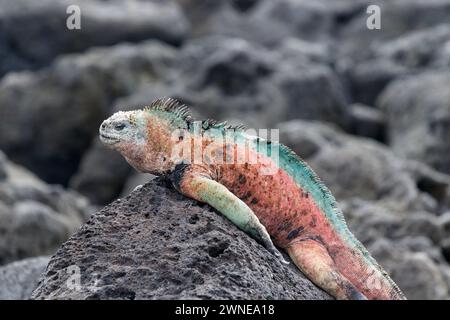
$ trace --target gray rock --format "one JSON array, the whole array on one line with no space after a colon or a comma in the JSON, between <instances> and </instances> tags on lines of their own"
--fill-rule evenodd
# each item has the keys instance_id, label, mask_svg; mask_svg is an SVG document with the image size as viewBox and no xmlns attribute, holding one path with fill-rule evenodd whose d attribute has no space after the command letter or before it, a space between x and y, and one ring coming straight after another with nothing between
<instances>
[{"instance_id":1,"label":"gray rock","mask_svg":"<svg viewBox=\"0 0 450 320\"><path fill-rule=\"evenodd\" d=\"M0 128L0 147L13 161L26 166L47 182L67 185L69 178L77 169L82 155L98 132L99 125L110 112L111 105L114 100L140 90L143 85L149 86L160 83L168 74L168 68L176 54L173 48L158 42L151 41L136 45L124 44L112 47L92 49L82 54L66 56L58 60L47 69L34 73L25 72L8 74L0 82L0 118L7 119Z\"/></svg>"},{"instance_id":2,"label":"gray rock","mask_svg":"<svg viewBox=\"0 0 450 320\"><path fill-rule=\"evenodd\" d=\"M450 62L450 56L447 43L449 38L449 28L447 16L450 11L450 0L431 1L423 0L381 0L374 3L370 1L361 1L360 5L342 10L335 17L344 19L337 27L338 32L335 58L338 71L346 80L354 102L374 105L380 93L392 81L400 77L416 72L418 68L430 68L447 67ZM365 24L368 17L366 10L368 6L374 4L379 5L381 9L381 30L369 30Z\"/></svg>"},{"instance_id":3,"label":"gray rock","mask_svg":"<svg viewBox=\"0 0 450 320\"><path fill-rule=\"evenodd\" d=\"M450 130L450 92L447 87L450 80L450 71L430 71L398 80L388 86L380 97L378 105L385 113L388 120L388 142L395 152L407 158L421 161L444 173L450 173Z\"/></svg>"},{"instance_id":4,"label":"gray rock","mask_svg":"<svg viewBox=\"0 0 450 320\"><path fill-rule=\"evenodd\" d=\"M219 12L225 8L229 8L233 9L232 1L226 0L174 0L179 4L190 23L191 27L191 31L194 36L208 31L208 27L210 22Z\"/></svg>"},{"instance_id":5,"label":"gray rock","mask_svg":"<svg viewBox=\"0 0 450 320\"><path fill-rule=\"evenodd\" d=\"M7 177L7 173L6 169L7 163L7 159L5 155L1 152L0 153L0 181L2 181L6 179Z\"/></svg>"},{"instance_id":6,"label":"gray rock","mask_svg":"<svg viewBox=\"0 0 450 320\"><path fill-rule=\"evenodd\" d=\"M406 238L400 243L391 242L381 239L372 245L369 249L377 261L385 267L387 271L409 299L423 299L427 300L440 299L449 299L449 285L447 276L449 269L448 265L436 263L427 253L422 246L421 252L415 252L409 248L415 241L411 238Z\"/></svg>"},{"instance_id":7,"label":"gray rock","mask_svg":"<svg viewBox=\"0 0 450 320\"><path fill-rule=\"evenodd\" d=\"M377 47L373 48L375 56L381 59L386 59L391 61L397 65L412 70L430 67L448 67L448 44L450 40L450 24L437 25L438 26L416 31L410 32L403 36L386 42Z\"/></svg>"},{"instance_id":8,"label":"gray rock","mask_svg":"<svg viewBox=\"0 0 450 320\"><path fill-rule=\"evenodd\" d=\"M440 246L442 249L442 253L445 258L449 263L450 261L450 211L445 213L440 217L439 222L442 229L442 233L443 235L441 241Z\"/></svg>"},{"instance_id":9,"label":"gray rock","mask_svg":"<svg viewBox=\"0 0 450 320\"><path fill-rule=\"evenodd\" d=\"M68 185L88 198L92 204L105 204L111 202L121 191L125 181L132 171L132 168L119 153L106 147L96 138L91 147L84 155L77 173L71 179Z\"/></svg>"},{"instance_id":10,"label":"gray rock","mask_svg":"<svg viewBox=\"0 0 450 320\"><path fill-rule=\"evenodd\" d=\"M333 17L327 9L327 4L321 1L313 2L302 0L282 0L278 1L264 1L254 13L256 20L265 21L265 24L271 24L275 28L285 29L287 33L292 34L293 36L305 39L316 39L325 36L330 33L333 27Z\"/></svg>"},{"instance_id":11,"label":"gray rock","mask_svg":"<svg viewBox=\"0 0 450 320\"><path fill-rule=\"evenodd\" d=\"M328 295L316 287L297 270L293 264L287 266L282 264L262 247L223 217L206 206L199 206L195 201L187 199L174 190L169 188L160 180L154 180L125 198L115 202L93 215L84 227L66 242L52 258L40 283L31 296L35 299L330 299ZM80 275L80 287L74 286L77 267Z\"/></svg>"},{"instance_id":12,"label":"gray rock","mask_svg":"<svg viewBox=\"0 0 450 320\"><path fill-rule=\"evenodd\" d=\"M348 131L353 134L374 139L383 142L385 141L386 121L384 114L379 110L365 105L359 104L355 104L350 106L350 123Z\"/></svg>"},{"instance_id":13,"label":"gray rock","mask_svg":"<svg viewBox=\"0 0 450 320\"><path fill-rule=\"evenodd\" d=\"M405 238L412 237L419 237L424 238L431 242L438 247L443 237L443 228L438 219L433 213L422 211L403 211L384 204L371 201L366 201L357 199L342 201L340 204L346 217L351 230L362 243L369 245L375 242L379 239L388 239L394 241L400 241Z\"/></svg>"},{"instance_id":14,"label":"gray rock","mask_svg":"<svg viewBox=\"0 0 450 320\"><path fill-rule=\"evenodd\" d=\"M426 69L447 68L450 64L450 46L448 45L450 40L450 24L444 24L422 30L412 31L407 33L397 38L377 43L368 48L367 57L361 61L357 59L350 59L346 57L340 57L337 61L339 73L347 80L354 101L361 102L366 104L373 105L384 88L392 81L398 78Z\"/></svg>"},{"instance_id":15,"label":"gray rock","mask_svg":"<svg viewBox=\"0 0 450 320\"><path fill-rule=\"evenodd\" d=\"M439 172L420 162L409 160L407 163L408 170L413 178L416 182L419 189L431 195L438 201L440 206L438 210L439 213L442 213L450 209L450 175Z\"/></svg>"},{"instance_id":16,"label":"gray rock","mask_svg":"<svg viewBox=\"0 0 450 320\"><path fill-rule=\"evenodd\" d=\"M64 241L74 232L75 232L88 217L91 210L86 199L74 192L64 190L60 187L47 185L25 169L7 161L3 168L7 178L0 182L0 265L13 261L31 256L46 255L53 253L59 246Z\"/></svg>"},{"instance_id":17,"label":"gray rock","mask_svg":"<svg viewBox=\"0 0 450 320\"><path fill-rule=\"evenodd\" d=\"M328 9L328 3L321 1L312 2L301 0L281 0L273 1L259 1L248 9L243 11L234 1L187 1L185 12L193 12L188 14L193 25L193 31L195 35L217 34L226 36L237 37L261 44L271 46L279 44L281 40L290 37L298 37L306 40L317 39L327 39L333 30L334 22L332 11Z\"/></svg>"},{"instance_id":18,"label":"gray rock","mask_svg":"<svg viewBox=\"0 0 450 320\"><path fill-rule=\"evenodd\" d=\"M442 240L440 246L442 250L442 253L445 258L447 262L450 262L450 238L444 238L446 239Z\"/></svg>"},{"instance_id":19,"label":"gray rock","mask_svg":"<svg viewBox=\"0 0 450 320\"><path fill-rule=\"evenodd\" d=\"M316 44L316 52L304 50L304 43L294 48L286 44L281 51L269 50L241 39L216 37L191 42L183 48L176 67L181 71L178 77L180 92L178 96L200 110L204 115L218 119L240 118L244 123L254 127L270 127L279 121L295 118L313 119L334 122L342 126L346 125L348 121L347 99L343 88L337 76L328 65L313 60L323 62L325 58L320 51L320 45Z\"/></svg>"},{"instance_id":20,"label":"gray rock","mask_svg":"<svg viewBox=\"0 0 450 320\"><path fill-rule=\"evenodd\" d=\"M347 23L343 24L338 32L340 40L346 43L341 43L341 50L340 55L343 57L347 56L351 59L360 59L368 55L372 49L380 45L384 41L399 37L409 32L439 25L439 24L448 23L448 16L450 12L450 0L437 0L433 1L425 0L380 0L375 3L372 1L366 1L366 4L360 7L358 12L353 12L351 18ZM367 7L373 4L380 6L381 12L381 30L371 30L367 28L366 21L369 16L366 12Z\"/></svg>"},{"instance_id":21,"label":"gray rock","mask_svg":"<svg viewBox=\"0 0 450 320\"><path fill-rule=\"evenodd\" d=\"M440 223L443 229L443 232L445 236L450 238L450 211L445 213L440 216Z\"/></svg>"},{"instance_id":22,"label":"gray rock","mask_svg":"<svg viewBox=\"0 0 450 320\"><path fill-rule=\"evenodd\" d=\"M309 41L304 40L296 38L287 38L283 39L279 46L275 49L281 56L283 63L287 60L294 64L298 64L303 59L304 63L313 62L321 64L330 65L334 64L333 57L330 52L333 50L333 46L329 43L325 42Z\"/></svg>"},{"instance_id":23,"label":"gray rock","mask_svg":"<svg viewBox=\"0 0 450 320\"><path fill-rule=\"evenodd\" d=\"M125 197L135 190L137 188L139 188L150 181L156 178L157 177L151 174L141 173L134 173L127 179L123 188L121 192L121 196Z\"/></svg>"},{"instance_id":24,"label":"gray rock","mask_svg":"<svg viewBox=\"0 0 450 320\"><path fill-rule=\"evenodd\" d=\"M49 257L39 257L35 258L31 258L8 264L8 265L0 267L0 300L20 300L29 299L33 290L36 288L39 278L44 271L50 259Z\"/></svg>"},{"instance_id":25,"label":"gray rock","mask_svg":"<svg viewBox=\"0 0 450 320\"><path fill-rule=\"evenodd\" d=\"M275 86L279 89L284 100L285 106L280 110L286 110L281 115L284 120L300 118L300 119L317 120L335 123L344 128L349 127L350 115L350 111L348 105L348 98L344 89L339 79L331 68L325 65L309 64L306 66L297 66L286 64L274 77Z\"/></svg>"},{"instance_id":26,"label":"gray rock","mask_svg":"<svg viewBox=\"0 0 450 320\"><path fill-rule=\"evenodd\" d=\"M408 73L410 70L405 67L385 58L377 58L373 59L364 60L360 63L352 61L346 64L339 61L340 65L338 68L340 73L345 80L350 92L353 101L356 102L370 105L374 105L381 92L382 92L391 81Z\"/></svg>"},{"instance_id":27,"label":"gray rock","mask_svg":"<svg viewBox=\"0 0 450 320\"><path fill-rule=\"evenodd\" d=\"M355 198L379 202L402 211L413 208L426 211L438 212L440 203L446 199L442 197L430 187L419 188L418 183L426 179L415 171L407 161L395 155L385 146L372 140L353 137L344 133L335 127L321 123L298 120L278 124L280 131L280 141L291 147L296 153L305 158L312 167L339 200ZM430 172L422 172L425 177L437 185L440 185ZM441 181L445 184L441 188L446 191L450 182Z\"/></svg>"},{"instance_id":28,"label":"gray rock","mask_svg":"<svg viewBox=\"0 0 450 320\"><path fill-rule=\"evenodd\" d=\"M211 37L188 43L181 51L176 66L180 73L177 80L180 84L181 92L177 95L206 117L213 117L219 119L224 119L237 113L244 122L253 118L252 124L259 123L265 123L272 113L267 106L272 101L277 100L277 96L274 92L276 88L266 88L271 75L276 67L276 56L266 49L241 39L217 37Z\"/></svg>"},{"instance_id":29,"label":"gray rock","mask_svg":"<svg viewBox=\"0 0 450 320\"><path fill-rule=\"evenodd\" d=\"M256 5L260 3L261 0L231 0L231 3L235 9L241 12L247 12L254 8L255 8Z\"/></svg>"},{"instance_id":30,"label":"gray rock","mask_svg":"<svg viewBox=\"0 0 450 320\"><path fill-rule=\"evenodd\" d=\"M141 1L129 0L125 1L73 0L49 0L37 1L18 0L14 1L2 0L0 4L2 8L0 15L0 23L2 27L2 32L0 36L0 76L11 70L34 69L47 65L58 55L73 52L80 52L92 46L107 46L122 42L134 42L152 38L179 45L188 33L188 22L177 5L171 1ZM69 30L66 26L66 20L71 15L65 12L70 5L78 5L81 12L81 30Z\"/></svg>"}]
</instances>

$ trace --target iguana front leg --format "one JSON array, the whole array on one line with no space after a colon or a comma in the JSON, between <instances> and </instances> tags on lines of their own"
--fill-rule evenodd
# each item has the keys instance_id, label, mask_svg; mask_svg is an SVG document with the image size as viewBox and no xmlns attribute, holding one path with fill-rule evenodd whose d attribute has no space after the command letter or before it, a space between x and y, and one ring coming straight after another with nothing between
<instances>
[{"instance_id":1,"label":"iguana front leg","mask_svg":"<svg viewBox=\"0 0 450 320\"><path fill-rule=\"evenodd\" d=\"M172 178L173 183L181 193L198 201L206 203L213 207L221 213L242 230L250 235L284 263L289 264L283 257L274 245L265 227L260 222L258 218L251 209L241 200L221 184L204 175L187 173L183 175L175 175L175 180L178 178L177 182Z\"/></svg>"}]
</instances>

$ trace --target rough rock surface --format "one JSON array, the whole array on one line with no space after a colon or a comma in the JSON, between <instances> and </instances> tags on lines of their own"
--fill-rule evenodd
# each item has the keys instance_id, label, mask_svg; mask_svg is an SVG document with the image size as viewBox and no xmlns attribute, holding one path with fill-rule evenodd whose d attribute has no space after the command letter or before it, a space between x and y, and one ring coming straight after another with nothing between
<instances>
[{"instance_id":1,"label":"rough rock surface","mask_svg":"<svg viewBox=\"0 0 450 320\"><path fill-rule=\"evenodd\" d=\"M39 278L45 270L50 258L48 257L39 257L35 258L30 258L8 264L8 265L0 267L0 300L18 300L29 299L33 290L36 288Z\"/></svg>"},{"instance_id":2,"label":"rough rock surface","mask_svg":"<svg viewBox=\"0 0 450 320\"><path fill-rule=\"evenodd\" d=\"M259 299L326 299L331 298L311 283L293 264L285 266L252 239L206 205L200 206L194 201L186 198L167 186L166 182L157 179L135 191L126 198L118 200L93 215L83 228L68 240L51 259L45 274L31 298L36 299ZM67 268L74 265L80 267L81 283L80 290L69 289L66 283L70 275Z\"/></svg>"}]
</instances>

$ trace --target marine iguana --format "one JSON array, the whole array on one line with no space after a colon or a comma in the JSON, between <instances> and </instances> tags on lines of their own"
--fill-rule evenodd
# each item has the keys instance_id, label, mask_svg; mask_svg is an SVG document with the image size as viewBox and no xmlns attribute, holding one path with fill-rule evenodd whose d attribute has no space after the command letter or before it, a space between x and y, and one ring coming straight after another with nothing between
<instances>
[{"instance_id":1,"label":"marine iguana","mask_svg":"<svg viewBox=\"0 0 450 320\"><path fill-rule=\"evenodd\" d=\"M154 100L151 105L140 110L116 113L102 123L99 130L100 139L105 144L121 153L130 165L140 171L167 177L178 191L186 196L210 205L255 239L284 262L284 258L274 244L286 251L297 267L317 285L338 299L405 299L403 293L383 269L349 230L334 197L309 166L287 147L279 143L248 135L242 127L212 120L194 121L189 112L188 107L177 100L168 98ZM273 157L276 149L278 157Z\"/></svg>"}]
</instances>

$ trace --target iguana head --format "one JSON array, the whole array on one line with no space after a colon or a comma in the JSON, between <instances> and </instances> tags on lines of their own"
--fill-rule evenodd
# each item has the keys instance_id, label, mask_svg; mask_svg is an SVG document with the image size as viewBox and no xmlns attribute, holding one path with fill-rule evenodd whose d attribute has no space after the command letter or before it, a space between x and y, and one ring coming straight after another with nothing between
<instances>
[{"instance_id":1,"label":"iguana head","mask_svg":"<svg viewBox=\"0 0 450 320\"><path fill-rule=\"evenodd\" d=\"M142 120L140 125L136 122L137 118L142 117L137 109L136 111L123 112L121 111L114 114L102 123L99 130L100 139L104 144L117 149L128 145L129 144L135 144L140 141L141 143L145 138L145 126L142 125Z\"/></svg>"},{"instance_id":2,"label":"iguana head","mask_svg":"<svg viewBox=\"0 0 450 320\"><path fill-rule=\"evenodd\" d=\"M143 172L147 172L158 175L163 174L173 169L176 164L172 159L172 153L174 145L180 142L174 136L174 132L179 129L187 129L189 119L186 108L176 100L172 99L157 99L150 106L143 109L125 112L121 111L114 114L103 122L99 129L100 140L109 147L120 152L131 165L138 170Z\"/></svg>"}]
</instances>

